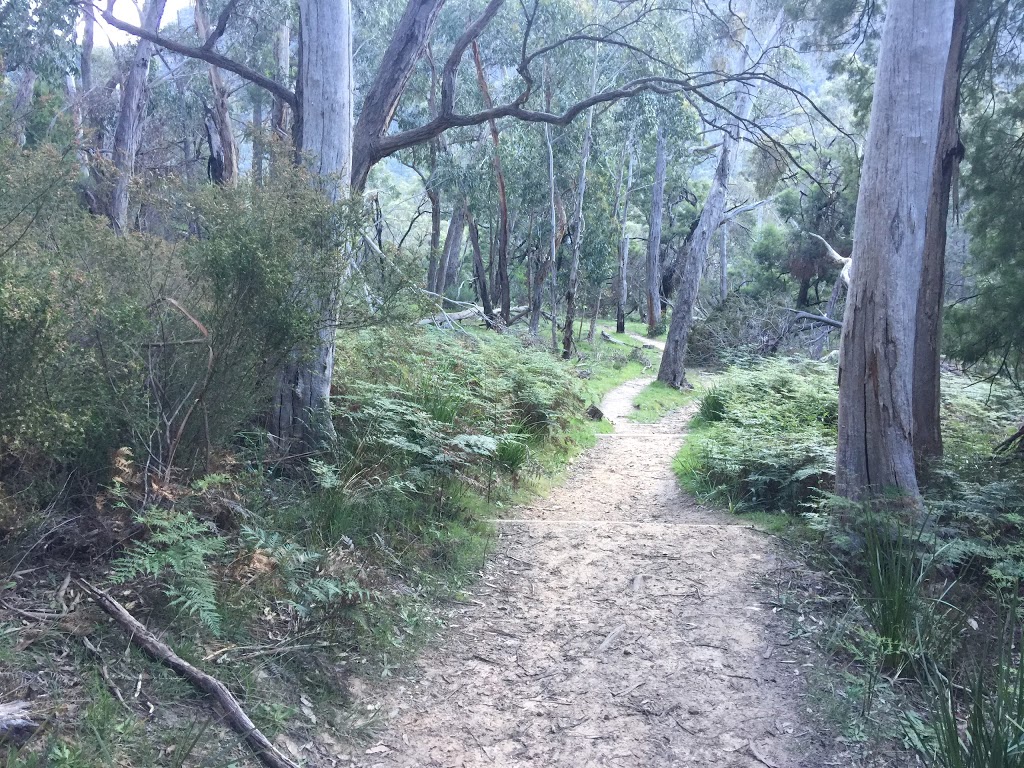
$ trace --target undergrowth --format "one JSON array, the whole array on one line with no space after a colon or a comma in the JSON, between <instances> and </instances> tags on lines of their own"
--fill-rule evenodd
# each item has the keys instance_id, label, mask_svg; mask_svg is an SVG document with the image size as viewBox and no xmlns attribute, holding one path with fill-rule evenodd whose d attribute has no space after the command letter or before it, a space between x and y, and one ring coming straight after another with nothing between
<instances>
[{"instance_id":1,"label":"undergrowth","mask_svg":"<svg viewBox=\"0 0 1024 768\"><path fill-rule=\"evenodd\" d=\"M234 451L215 454L209 473L192 481L155 482L129 449L116 452L113 480L97 501L123 521L120 546L87 564L70 557L58 569L24 567L47 562L45 551L7 552L14 575L0 590L0 599L31 612L68 610L68 621L43 623L25 643L17 626L0 625L0 687L17 697L35 689L34 706L55 724L16 754L26 764L73 766L183 764L248 764L231 745L236 743L174 675L135 651L115 628L73 609L83 597L73 582L62 583L63 568L107 586L136 615L164 632L164 639L184 658L211 671L237 693L267 736L311 734L351 741L372 726L374 713L345 706L349 677L388 675L437 632L444 620L443 602L464 600L463 590L479 575L496 535L489 518L547 483L606 426L585 416L587 404L598 402L607 390L653 366L653 356L602 342L583 348L583 361L567 364L530 341L491 332L380 329L341 332L338 342L338 384L333 394L334 441L325 449L300 461L281 462L259 432L241 434ZM57 650L78 634L91 639L69 665ZM189 720L172 713L183 704L196 712ZM48 525L60 531L56 508Z\"/></svg>"},{"instance_id":2,"label":"undergrowth","mask_svg":"<svg viewBox=\"0 0 1024 768\"><path fill-rule=\"evenodd\" d=\"M945 454L919 474L927 512L914 522L900 504L876 503L869 508L853 507L833 497L838 399L835 367L824 363L775 359L725 371L706 388L676 466L680 481L693 492L763 521L788 520L792 524L772 526L791 535L818 570L832 574L824 593L799 608L801 614L820 611L830 619L812 632L841 667L828 674L829 685L848 706L829 706L845 718L840 729L854 740L896 739L917 752L928 766L944 768L1000 768L1024 765L1024 731L1020 720L1024 691L1020 669L1017 595L1024 571L1024 466L1019 455L997 455L992 452L1016 422L1022 404L1014 392L997 384L974 384L960 375L944 375L942 411Z\"/></svg>"}]
</instances>

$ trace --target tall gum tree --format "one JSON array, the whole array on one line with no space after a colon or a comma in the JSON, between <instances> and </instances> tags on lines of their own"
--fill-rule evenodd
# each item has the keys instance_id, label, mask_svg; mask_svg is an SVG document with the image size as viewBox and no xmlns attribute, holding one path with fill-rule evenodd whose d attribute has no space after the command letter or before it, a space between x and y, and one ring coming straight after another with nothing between
<instances>
[{"instance_id":1,"label":"tall gum tree","mask_svg":"<svg viewBox=\"0 0 1024 768\"><path fill-rule=\"evenodd\" d=\"M296 92L297 102L295 134L302 159L322 182L325 194L335 202L347 195L352 173L353 102L351 5L349 0L300 0L300 57ZM309 308L317 315L316 342L309 354L295 355L280 373L269 430L277 438L279 450L287 451L296 445L309 447L325 434L330 434L329 403L335 353L337 294L335 289L324 296L310 297L317 305ZM296 286L299 296L309 295L304 286Z\"/></svg>"},{"instance_id":2,"label":"tall gum tree","mask_svg":"<svg viewBox=\"0 0 1024 768\"><path fill-rule=\"evenodd\" d=\"M917 311L917 336L915 342L913 396L914 422L914 449L918 462L943 455L940 415L941 384L940 367L940 348L945 282L945 263L948 216L952 183L963 151L959 133L960 80L966 44L968 0L956 0L950 53L944 75L938 146L932 182L932 194L928 207L921 285Z\"/></svg>"},{"instance_id":3,"label":"tall gum tree","mask_svg":"<svg viewBox=\"0 0 1024 768\"><path fill-rule=\"evenodd\" d=\"M850 290L844 316L840 358L839 430L836 486L838 494L855 500L894 492L916 503L919 499L913 443L914 433L913 395L915 342L929 208L940 141L945 79L935 74L946 72L950 60L955 0L892 0L887 9L858 198Z\"/></svg>"},{"instance_id":4,"label":"tall gum tree","mask_svg":"<svg viewBox=\"0 0 1024 768\"><path fill-rule=\"evenodd\" d=\"M685 360L693 313L712 237L724 219L726 198L744 124L748 122L760 81L739 82L730 120L724 130L716 168L709 191L693 232L679 254L675 267L678 285L672 316L663 356L657 377L659 381L676 388L687 386L685 375ZM763 39L762 50L756 52L750 43L744 43L737 55L734 72L745 71L748 60L760 59L773 45L784 23L784 11L780 9Z\"/></svg>"}]
</instances>

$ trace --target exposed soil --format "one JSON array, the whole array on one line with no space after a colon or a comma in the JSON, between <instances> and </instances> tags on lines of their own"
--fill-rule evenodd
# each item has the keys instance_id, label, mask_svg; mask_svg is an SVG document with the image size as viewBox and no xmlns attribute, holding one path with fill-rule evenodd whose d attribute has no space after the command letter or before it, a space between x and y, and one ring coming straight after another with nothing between
<instances>
[{"instance_id":1,"label":"exposed soil","mask_svg":"<svg viewBox=\"0 0 1024 768\"><path fill-rule=\"evenodd\" d=\"M385 688L363 692L362 701L384 715L386 727L359 761L366 766L703 766L721 768L807 768L836 764L803 702L803 675L811 662L802 646L788 642L788 621L772 611L778 582L789 565L771 538L719 512L705 509L679 489L671 468L691 411L675 412L656 425L633 424L625 418L645 379L616 388L601 405L616 430L574 463L568 481L545 498L498 522L499 540L482 579L465 603L454 610L446 634Z\"/></svg>"}]
</instances>

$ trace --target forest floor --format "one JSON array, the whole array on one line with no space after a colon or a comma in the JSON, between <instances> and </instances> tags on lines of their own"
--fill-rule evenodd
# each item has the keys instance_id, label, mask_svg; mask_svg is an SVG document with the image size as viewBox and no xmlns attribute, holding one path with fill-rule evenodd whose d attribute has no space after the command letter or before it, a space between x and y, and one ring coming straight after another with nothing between
<instances>
[{"instance_id":1,"label":"forest floor","mask_svg":"<svg viewBox=\"0 0 1024 768\"><path fill-rule=\"evenodd\" d=\"M382 685L350 680L356 706L378 713L382 727L358 761L365 766L699 766L722 768L800 768L852 764L819 722L813 722L806 700L806 674L820 662L811 646L790 639L793 618L775 608L787 582L800 567L769 537L725 513L706 509L681 491L671 468L694 406L670 414L656 424L633 424L627 417L647 380L634 380L610 392L601 407L616 428L573 464L566 482L507 519L497 520L497 543L478 585L451 609L443 635L411 664Z\"/></svg>"}]
</instances>

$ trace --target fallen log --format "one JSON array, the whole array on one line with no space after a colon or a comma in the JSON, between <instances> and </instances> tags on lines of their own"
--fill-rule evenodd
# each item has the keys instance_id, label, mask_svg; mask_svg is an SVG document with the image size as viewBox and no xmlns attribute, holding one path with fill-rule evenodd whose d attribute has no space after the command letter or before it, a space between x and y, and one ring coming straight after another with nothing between
<instances>
[{"instance_id":1,"label":"fallen log","mask_svg":"<svg viewBox=\"0 0 1024 768\"><path fill-rule=\"evenodd\" d=\"M79 580L79 586L130 636L130 641L138 646L154 660L170 668L199 690L213 698L222 711L229 727L242 737L258 759L269 768L298 768L297 764L285 757L254 724L225 685L210 675L198 669L180 657L168 646L159 640L112 596L83 580Z\"/></svg>"},{"instance_id":2,"label":"fallen log","mask_svg":"<svg viewBox=\"0 0 1024 768\"><path fill-rule=\"evenodd\" d=\"M32 720L29 711L29 702L20 700L0 704L0 744L9 743L19 745L24 743L41 727Z\"/></svg>"},{"instance_id":3,"label":"fallen log","mask_svg":"<svg viewBox=\"0 0 1024 768\"><path fill-rule=\"evenodd\" d=\"M796 314L795 320L808 320L841 329L843 326L842 322L825 316L807 312L791 309L786 310Z\"/></svg>"}]
</instances>

